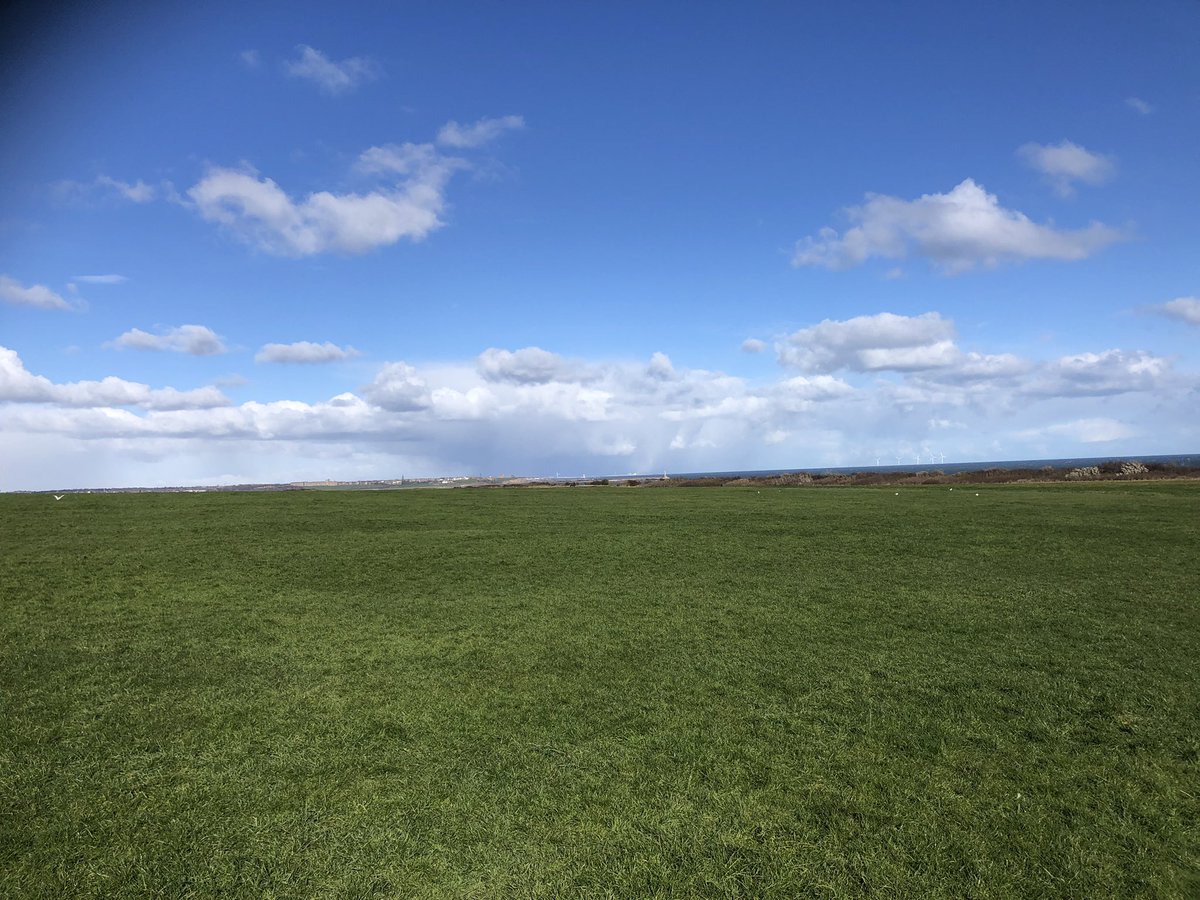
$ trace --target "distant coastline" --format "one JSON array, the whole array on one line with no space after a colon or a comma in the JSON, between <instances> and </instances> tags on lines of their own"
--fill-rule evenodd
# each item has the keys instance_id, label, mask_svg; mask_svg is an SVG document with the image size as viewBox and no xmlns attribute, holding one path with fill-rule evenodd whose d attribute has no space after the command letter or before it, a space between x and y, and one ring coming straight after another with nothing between
<instances>
[{"instance_id":1,"label":"distant coastline","mask_svg":"<svg viewBox=\"0 0 1200 900\"><path fill-rule=\"evenodd\" d=\"M593 486L613 485L638 486L738 486L743 485L798 486L989 483L1171 479L1176 478L1200 478L1200 453L1144 456L1125 456L886 465L688 472L594 476L450 476L350 481L327 480L294 482L142 487L66 488L5 492L15 494L190 493L439 489L455 488Z\"/></svg>"},{"instance_id":2,"label":"distant coastline","mask_svg":"<svg viewBox=\"0 0 1200 900\"><path fill-rule=\"evenodd\" d=\"M1163 466L1184 469L1200 469L1200 453L1182 454L1139 456L1128 455L1118 456L994 461L899 463L894 465L822 467L803 467L788 469L720 471L667 473L673 479L718 478L757 478L806 473L810 475L850 475L858 473L913 474L938 471L947 474L960 474L995 470L1024 471L1050 469L1070 469L1096 467L1127 462L1139 462L1149 467ZM621 477L652 478L653 474Z\"/></svg>"}]
</instances>

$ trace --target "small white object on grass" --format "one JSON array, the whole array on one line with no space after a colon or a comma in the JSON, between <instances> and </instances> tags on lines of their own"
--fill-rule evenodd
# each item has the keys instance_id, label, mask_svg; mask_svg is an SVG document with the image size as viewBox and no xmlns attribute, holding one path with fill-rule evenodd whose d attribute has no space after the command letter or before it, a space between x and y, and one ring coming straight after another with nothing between
<instances>
[{"instance_id":1,"label":"small white object on grass","mask_svg":"<svg viewBox=\"0 0 1200 900\"><path fill-rule=\"evenodd\" d=\"M898 496L899 494L899 492L895 492L895 495Z\"/></svg>"},{"instance_id":2,"label":"small white object on grass","mask_svg":"<svg viewBox=\"0 0 1200 900\"><path fill-rule=\"evenodd\" d=\"M66 496L64 495L54 495L54 499L57 501L63 499L63 496Z\"/></svg>"}]
</instances>

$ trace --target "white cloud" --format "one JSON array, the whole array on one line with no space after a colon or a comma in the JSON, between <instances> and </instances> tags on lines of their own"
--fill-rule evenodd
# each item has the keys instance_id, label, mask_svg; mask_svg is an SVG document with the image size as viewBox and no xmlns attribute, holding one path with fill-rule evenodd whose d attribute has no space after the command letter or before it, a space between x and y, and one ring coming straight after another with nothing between
<instances>
[{"instance_id":1,"label":"white cloud","mask_svg":"<svg viewBox=\"0 0 1200 900\"><path fill-rule=\"evenodd\" d=\"M1031 382L1024 388L1024 392L1033 395L1061 397L1086 396L1104 396L1132 392L1153 391L1164 387L1171 374L1171 360L1143 351L1124 351L1117 348L1098 353L1088 352L1064 356L1040 368Z\"/></svg>"},{"instance_id":2,"label":"white cloud","mask_svg":"<svg viewBox=\"0 0 1200 900\"><path fill-rule=\"evenodd\" d=\"M53 383L46 377L29 373L17 353L9 348L0 347L0 402L45 403L68 407L110 407L133 406L148 410L206 409L228 405L228 400L216 387L206 387L182 392L171 387L152 389L144 384L108 377L98 381L84 381L69 383Z\"/></svg>"},{"instance_id":3,"label":"white cloud","mask_svg":"<svg viewBox=\"0 0 1200 900\"><path fill-rule=\"evenodd\" d=\"M71 277L74 281L92 284L101 284L110 285L123 283L129 279L127 277L119 274L98 274L96 275L75 275Z\"/></svg>"},{"instance_id":4,"label":"white cloud","mask_svg":"<svg viewBox=\"0 0 1200 900\"><path fill-rule=\"evenodd\" d=\"M484 419L491 416L498 406L496 394L487 386L477 386L464 391L448 387L439 387L430 393L430 407L438 419L450 421L457 420L467 421Z\"/></svg>"},{"instance_id":5,"label":"white cloud","mask_svg":"<svg viewBox=\"0 0 1200 900\"><path fill-rule=\"evenodd\" d=\"M757 354L763 352L767 346L765 342L759 339L753 338L747 338L741 345L741 351L748 353Z\"/></svg>"},{"instance_id":6,"label":"white cloud","mask_svg":"<svg viewBox=\"0 0 1200 900\"><path fill-rule=\"evenodd\" d=\"M675 379L678 375L669 357L665 353L659 352L655 352L652 356L646 370L649 377L665 381Z\"/></svg>"},{"instance_id":7,"label":"white cloud","mask_svg":"<svg viewBox=\"0 0 1200 900\"><path fill-rule=\"evenodd\" d=\"M0 275L0 300L10 304L17 305L31 306L43 309L68 310L74 307L59 294L44 285L38 284L26 286L6 275Z\"/></svg>"},{"instance_id":8,"label":"white cloud","mask_svg":"<svg viewBox=\"0 0 1200 900\"><path fill-rule=\"evenodd\" d=\"M1160 305L1151 307L1152 311L1174 318L1192 325L1200 325L1200 298L1190 296L1177 298Z\"/></svg>"},{"instance_id":9,"label":"white cloud","mask_svg":"<svg viewBox=\"0 0 1200 900\"><path fill-rule=\"evenodd\" d=\"M813 409L813 404L843 399L855 393L855 389L845 381L829 375L817 375L812 377L798 376L782 381L778 386L775 397L781 409L790 412L799 412Z\"/></svg>"},{"instance_id":10,"label":"white cloud","mask_svg":"<svg viewBox=\"0 0 1200 900\"><path fill-rule=\"evenodd\" d=\"M250 170L214 168L187 193L204 219L224 226L238 238L269 253L297 257L332 251L358 254L405 239L419 241L443 224L439 217L445 206L444 188L461 161L439 156L429 145L406 145L402 147L373 147L361 154L359 170L404 175L399 181L366 193L337 194L326 191L315 192L300 200L293 199L277 183Z\"/></svg>"},{"instance_id":11,"label":"white cloud","mask_svg":"<svg viewBox=\"0 0 1200 900\"><path fill-rule=\"evenodd\" d=\"M319 343L301 341L288 344L270 343L263 346L254 358L257 363L287 363L316 364L342 361L357 356L359 352L350 346L342 348L330 342Z\"/></svg>"},{"instance_id":12,"label":"white cloud","mask_svg":"<svg viewBox=\"0 0 1200 900\"><path fill-rule=\"evenodd\" d=\"M1056 145L1043 145L1035 143L1027 143L1018 149L1018 155L1031 167L1046 176L1056 192L1063 196L1071 196L1074 192L1075 181L1096 186L1105 182L1115 175L1116 167L1111 157L1094 153L1072 142L1065 140Z\"/></svg>"},{"instance_id":13,"label":"white cloud","mask_svg":"<svg viewBox=\"0 0 1200 900\"><path fill-rule=\"evenodd\" d=\"M776 345L781 363L811 372L831 372L843 368L857 371L902 370L917 370L949 365L958 359L958 352L953 343L954 327L951 321L933 312L914 317L883 313L840 321L826 319L817 325L797 331Z\"/></svg>"},{"instance_id":14,"label":"white cloud","mask_svg":"<svg viewBox=\"0 0 1200 900\"><path fill-rule=\"evenodd\" d=\"M101 175L96 178L94 183L99 187L108 188L119 196L132 202L140 204L150 202L156 198L157 194L156 188L139 179L136 183L125 182L106 175Z\"/></svg>"},{"instance_id":15,"label":"white cloud","mask_svg":"<svg viewBox=\"0 0 1200 900\"><path fill-rule=\"evenodd\" d=\"M1082 443L1104 443L1129 438L1137 433L1135 429L1124 423L1115 419L1104 417L1097 417L1052 424L1042 428L1029 430L1022 434L1027 438L1049 436L1064 437Z\"/></svg>"},{"instance_id":16,"label":"white cloud","mask_svg":"<svg viewBox=\"0 0 1200 900\"><path fill-rule=\"evenodd\" d=\"M370 403L387 410L404 412L425 409L431 404L431 398L427 384L417 373L413 367L403 362L393 362L383 366L371 384L363 388L363 394Z\"/></svg>"},{"instance_id":17,"label":"white cloud","mask_svg":"<svg viewBox=\"0 0 1200 900\"><path fill-rule=\"evenodd\" d=\"M910 201L885 195L869 194L863 205L846 209L846 214L855 225L841 234L831 228L823 228L816 237L807 237L798 242L793 258L795 266L818 266L841 271L864 263L872 257L902 259L914 254L927 258L948 273L958 273L980 265L990 266L1033 259L1079 260L1124 237L1120 232L1097 222L1079 230L1063 230L1033 222L1021 212L1002 207L996 197L969 178L945 194L927 194Z\"/></svg>"},{"instance_id":18,"label":"white cloud","mask_svg":"<svg viewBox=\"0 0 1200 900\"><path fill-rule=\"evenodd\" d=\"M376 62L366 57L355 57L336 62L330 59L322 52L306 45L298 45L299 58L285 63L285 70L291 76L306 79L317 85L321 91L329 95L337 95L350 91L365 82L377 79L383 72Z\"/></svg>"},{"instance_id":19,"label":"white cloud","mask_svg":"<svg viewBox=\"0 0 1200 900\"><path fill-rule=\"evenodd\" d=\"M992 381L1015 378L1026 374L1035 368L1031 362L1011 354L983 354L972 351L958 356L950 366L925 373L923 377L939 381L964 383L975 381Z\"/></svg>"},{"instance_id":20,"label":"white cloud","mask_svg":"<svg viewBox=\"0 0 1200 900\"><path fill-rule=\"evenodd\" d=\"M465 161L455 157L443 156L433 144L407 142L399 145L393 144L372 147L362 153L354 166L358 171L368 174L396 174L408 176L415 175L433 170L452 170L466 165Z\"/></svg>"},{"instance_id":21,"label":"white cloud","mask_svg":"<svg viewBox=\"0 0 1200 900\"><path fill-rule=\"evenodd\" d=\"M52 185L58 196L66 200L81 202L95 195L105 196L139 204L148 203L162 196L169 197L174 190L168 181L156 186L139 179L135 182L127 182L102 173L89 182L82 182L71 180L63 180Z\"/></svg>"},{"instance_id":22,"label":"white cloud","mask_svg":"<svg viewBox=\"0 0 1200 900\"><path fill-rule=\"evenodd\" d=\"M132 349L176 352L199 356L219 354L227 352L227 348L219 336L206 326L191 324L186 324L165 331L159 334L153 334L134 328L115 339L109 345L119 349Z\"/></svg>"},{"instance_id":23,"label":"white cloud","mask_svg":"<svg viewBox=\"0 0 1200 900\"><path fill-rule=\"evenodd\" d=\"M722 418L732 418L736 419L753 418L769 409L770 401L764 397L752 395L724 397L714 402L696 404L666 409L659 414L667 421L678 422L699 419Z\"/></svg>"},{"instance_id":24,"label":"white cloud","mask_svg":"<svg viewBox=\"0 0 1200 900\"><path fill-rule=\"evenodd\" d=\"M524 118L516 114L495 118L483 118L468 125L462 125L452 120L442 127L437 136L438 143L455 148L474 148L490 142L506 131L523 129L525 125Z\"/></svg>"},{"instance_id":25,"label":"white cloud","mask_svg":"<svg viewBox=\"0 0 1200 900\"><path fill-rule=\"evenodd\" d=\"M1136 97L1130 97L1125 100L1126 105L1132 109L1143 115L1149 115L1153 113L1154 109L1152 105L1141 99Z\"/></svg>"},{"instance_id":26,"label":"white cloud","mask_svg":"<svg viewBox=\"0 0 1200 900\"><path fill-rule=\"evenodd\" d=\"M252 69L258 68L261 62L261 57L259 51L255 49L248 49L243 51L239 54L239 58L242 64L246 67Z\"/></svg>"},{"instance_id":27,"label":"white cloud","mask_svg":"<svg viewBox=\"0 0 1200 900\"><path fill-rule=\"evenodd\" d=\"M1018 398L1034 399L1104 397L1128 393L1163 392L1176 383L1170 359L1142 351L1112 350L1074 354L1039 363L1013 355L963 351L955 342L953 323L934 312L910 318L886 313L841 321L827 320L783 338L776 346L780 363L810 373L854 372L863 373L893 372L905 375L905 381L883 388L896 404L988 405L1013 411ZM793 383L807 388L805 380Z\"/></svg>"},{"instance_id":28,"label":"white cloud","mask_svg":"<svg viewBox=\"0 0 1200 900\"><path fill-rule=\"evenodd\" d=\"M562 357L537 347L527 347L516 351L490 348L481 353L477 359L478 372L488 381L499 381L523 384L539 384L559 380L569 380L574 377L575 367Z\"/></svg>"},{"instance_id":29,"label":"white cloud","mask_svg":"<svg viewBox=\"0 0 1200 900\"><path fill-rule=\"evenodd\" d=\"M60 385L28 372L12 351L0 356L0 429L7 447L21 447L21 470L5 483L28 483L52 465L39 458L62 460L67 447L83 465L55 469L81 485L95 484L100 459L127 484L144 482L153 468L160 482L187 483L208 472L258 472L252 480L370 477L462 472L595 473L690 471L870 464L878 457L944 454L952 460L1082 455L1092 441L1108 441L1105 452L1125 452L1120 441L1138 438L1137 453L1153 452L1143 442L1151 434L1168 445L1190 445L1199 379L1171 372L1169 361L1143 352L1115 350L1077 354L1040 364L1005 354L957 351L953 363L912 370L875 371L869 351L919 351L952 339L952 322L930 313L923 317L866 316L824 325L823 340L802 342L807 349L832 348L833 359L817 356L822 367L845 359L844 372L789 372L758 382L684 365L660 353L641 360L573 360L539 348L497 349L460 362L415 365L397 360L381 365L367 386L320 401L277 399L231 404L214 386L194 391L157 389L114 378Z\"/></svg>"},{"instance_id":30,"label":"white cloud","mask_svg":"<svg viewBox=\"0 0 1200 900\"><path fill-rule=\"evenodd\" d=\"M569 421L587 421L598 422L610 419L612 415L610 405L615 396L608 391L576 383L550 382L537 384L524 384L517 386L501 409L506 412Z\"/></svg>"}]
</instances>

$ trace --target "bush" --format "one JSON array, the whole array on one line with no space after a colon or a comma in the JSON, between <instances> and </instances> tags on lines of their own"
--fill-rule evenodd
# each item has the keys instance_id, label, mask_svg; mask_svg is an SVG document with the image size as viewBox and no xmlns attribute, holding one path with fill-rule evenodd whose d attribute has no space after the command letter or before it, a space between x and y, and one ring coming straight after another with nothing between
<instances>
[{"instance_id":1,"label":"bush","mask_svg":"<svg viewBox=\"0 0 1200 900\"><path fill-rule=\"evenodd\" d=\"M1101 477L1101 471L1099 467L1095 466L1089 466L1087 467L1078 467L1071 470L1067 473L1066 478L1075 480L1097 478Z\"/></svg>"},{"instance_id":2,"label":"bush","mask_svg":"<svg viewBox=\"0 0 1200 900\"><path fill-rule=\"evenodd\" d=\"M1139 461L1129 461L1122 464L1120 474L1125 477L1137 476L1141 475L1148 474L1149 469Z\"/></svg>"},{"instance_id":3,"label":"bush","mask_svg":"<svg viewBox=\"0 0 1200 900\"><path fill-rule=\"evenodd\" d=\"M863 472L855 472L852 476L852 483L858 485L876 485L888 483L888 478L884 473L865 471Z\"/></svg>"}]
</instances>

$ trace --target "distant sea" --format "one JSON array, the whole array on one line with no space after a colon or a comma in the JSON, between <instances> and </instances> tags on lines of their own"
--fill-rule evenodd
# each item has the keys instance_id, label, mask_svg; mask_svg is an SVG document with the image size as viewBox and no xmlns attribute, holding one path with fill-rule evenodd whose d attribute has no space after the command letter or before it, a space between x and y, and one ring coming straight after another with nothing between
<instances>
[{"instance_id":1,"label":"distant sea","mask_svg":"<svg viewBox=\"0 0 1200 900\"><path fill-rule=\"evenodd\" d=\"M806 467L782 469L666 473L671 478L698 478L715 477L732 479L743 477L768 476L799 473L818 474L830 474L864 472L907 473L938 471L945 473L973 472L991 469L1037 469L1045 467L1070 468L1099 465L1106 462L1136 460L1146 464L1156 463L1186 467L1200 466L1200 454L1186 454L1139 456L1127 454L1116 456L1077 458L960 462L923 461L919 463L887 465L863 465L832 467ZM648 473L639 475L606 476L612 478L646 478L661 477L661 473Z\"/></svg>"}]
</instances>

